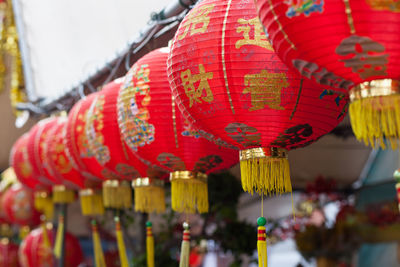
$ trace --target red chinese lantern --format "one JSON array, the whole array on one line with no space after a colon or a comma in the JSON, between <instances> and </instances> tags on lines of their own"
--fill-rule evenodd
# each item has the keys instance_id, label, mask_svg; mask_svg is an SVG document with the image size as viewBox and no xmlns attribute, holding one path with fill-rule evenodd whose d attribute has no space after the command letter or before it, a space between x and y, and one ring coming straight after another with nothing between
<instances>
[{"instance_id":1,"label":"red chinese lantern","mask_svg":"<svg viewBox=\"0 0 400 267\"><path fill-rule=\"evenodd\" d=\"M129 148L144 162L149 162L170 172L172 199L172 209L181 212L207 212L208 208L207 185L207 173L228 168L237 162L237 156L229 149L218 146L201 137L197 132L193 130L188 122L184 120L176 106L169 87L166 70L166 61L168 54L168 48L162 48L149 53L137 61L128 72L118 97L118 119L122 137Z\"/></svg>"},{"instance_id":2,"label":"red chinese lantern","mask_svg":"<svg viewBox=\"0 0 400 267\"><path fill-rule=\"evenodd\" d=\"M35 225L39 223L39 215L38 211L34 207L34 196L32 191L26 187L22 186L21 184L17 183L10 187L4 194L2 202L4 212L7 220L14 224L23 225Z\"/></svg>"},{"instance_id":3,"label":"red chinese lantern","mask_svg":"<svg viewBox=\"0 0 400 267\"><path fill-rule=\"evenodd\" d=\"M43 267L54 266L56 264L53 253L53 246L55 238L55 234L49 226L43 226L30 232L22 242L19 249L19 260L22 267ZM65 258L64 267L78 267L83 261L83 254L78 239L69 233L66 233L65 254ZM46 228L46 231L42 230Z\"/></svg>"},{"instance_id":4,"label":"red chinese lantern","mask_svg":"<svg viewBox=\"0 0 400 267\"><path fill-rule=\"evenodd\" d=\"M29 161L27 145L28 143L29 135L30 134L26 133L19 138L14 144L11 150L10 159L10 164L13 168L19 181L26 186L30 187L32 189L37 189L38 187L45 186L33 175L33 168L31 162Z\"/></svg>"},{"instance_id":5,"label":"red chinese lantern","mask_svg":"<svg viewBox=\"0 0 400 267\"><path fill-rule=\"evenodd\" d=\"M7 238L4 238L0 239L0 267L19 267L18 258L18 245L12 242Z\"/></svg>"},{"instance_id":6,"label":"red chinese lantern","mask_svg":"<svg viewBox=\"0 0 400 267\"><path fill-rule=\"evenodd\" d=\"M102 168L108 169L117 174L120 180L109 180L103 185L103 193L111 190L111 194L104 194L106 205L116 208L131 207L131 196L129 187L123 186L125 184L121 180L131 180L135 179L134 183L135 195L135 210L142 212L165 211L164 191L162 186L163 182L158 179L165 177L165 171L161 170L158 172L156 167L149 167L137 159L123 141L119 129L117 115L117 99L122 79L118 79L106 85L97 95L90 106L87 116L86 131L88 146L95 158ZM117 185L116 190L113 190L113 185Z\"/></svg>"},{"instance_id":7,"label":"red chinese lantern","mask_svg":"<svg viewBox=\"0 0 400 267\"><path fill-rule=\"evenodd\" d=\"M47 136L44 141L44 149L41 160L45 170L49 176L53 177L54 181L58 184L62 184L70 188L74 189L83 188L83 179L79 171L74 168L66 154L64 140L65 132L67 121L67 117L60 117L52 128Z\"/></svg>"},{"instance_id":8,"label":"red chinese lantern","mask_svg":"<svg viewBox=\"0 0 400 267\"><path fill-rule=\"evenodd\" d=\"M271 0L256 0L260 17L267 31L276 51L286 64L298 70L301 74L318 82L323 85L336 87L349 92L351 101L350 110L350 116L353 130L357 138L372 146L379 145L385 147L384 139L388 139L394 149L398 144L398 139L400 135L400 86L399 82L400 68L397 63L400 53L400 38L398 32L398 26L400 22L400 6L397 1L349 0L338 1L334 0L291 1Z\"/></svg>"},{"instance_id":9,"label":"red chinese lantern","mask_svg":"<svg viewBox=\"0 0 400 267\"><path fill-rule=\"evenodd\" d=\"M287 157L289 150L309 145L334 128L342 119L346 111L347 99L344 95L306 79L291 71L279 60L267 39L258 18L253 0L234 0L226 1L206 0L197 5L184 19L175 35L168 61L168 72L170 84L178 106L188 120L200 129L200 134L220 145L228 144L240 150L241 179L244 190L251 193L255 191L260 194L272 194L292 191Z\"/></svg>"}]
</instances>

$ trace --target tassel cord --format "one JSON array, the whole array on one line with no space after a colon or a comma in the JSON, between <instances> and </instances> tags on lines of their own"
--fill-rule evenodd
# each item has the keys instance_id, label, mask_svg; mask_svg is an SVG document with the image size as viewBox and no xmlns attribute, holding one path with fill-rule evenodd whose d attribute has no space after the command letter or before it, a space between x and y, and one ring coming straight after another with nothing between
<instances>
[{"instance_id":1,"label":"tassel cord","mask_svg":"<svg viewBox=\"0 0 400 267\"><path fill-rule=\"evenodd\" d=\"M117 216L115 217L116 237L117 241L118 249L120 260L121 267L129 267L128 257L127 256L125 244L123 236L123 232L122 232L120 220L119 216Z\"/></svg>"}]
</instances>

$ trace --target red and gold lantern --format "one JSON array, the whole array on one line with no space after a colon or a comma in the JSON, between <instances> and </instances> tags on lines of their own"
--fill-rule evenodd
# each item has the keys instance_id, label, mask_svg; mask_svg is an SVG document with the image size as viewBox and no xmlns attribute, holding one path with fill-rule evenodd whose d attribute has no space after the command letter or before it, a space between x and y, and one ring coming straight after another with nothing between
<instances>
[{"instance_id":1,"label":"red and gold lantern","mask_svg":"<svg viewBox=\"0 0 400 267\"><path fill-rule=\"evenodd\" d=\"M128 72L118 97L118 120L123 139L132 152L141 160L165 169L170 172L172 199L172 209L181 212L207 212L208 208L207 185L207 173L228 168L237 162L237 156L229 149L218 146L201 137L181 115L176 105L168 84L166 69L166 62L168 54L168 48L160 48L146 55L137 61Z\"/></svg>"},{"instance_id":2,"label":"red and gold lantern","mask_svg":"<svg viewBox=\"0 0 400 267\"><path fill-rule=\"evenodd\" d=\"M28 188L23 186L19 183L16 183L9 188L4 194L2 201L2 208L5 214L7 220L12 223L24 226L26 225L28 226L37 225L39 222L39 215L38 211L34 208L34 196L32 191Z\"/></svg>"},{"instance_id":3,"label":"red and gold lantern","mask_svg":"<svg viewBox=\"0 0 400 267\"><path fill-rule=\"evenodd\" d=\"M33 173L33 168L28 155L28 149L27 147L29 136L28 132L19 138L14 144L11 150L10 159L10 164L13 168L18 179L23 185L27 186L32 189L37 189L43 187L50 187L46 184L42 184Z\"/></svg>"},{"instance_id":4,"label":"red and gold lantern","mask_svg":"<svg viewBox=\"0 0 400 267\"><path fill-rule=\"evenodd\" d=\"M18 247L19 246L14 243L8 238L1 238L0 241L0 267L18 267L20 266L18 260Z\"/></svg>"},{"instance_id":5,"label":"red and gold lantern","mask_svg":"<svg viewBox=\"0 0 400 267\"><path fill-rule=\"evenodd\" d=\"M55 237L54 230L53 232L50 224L46 227L40 227L30 232L22 242L19 249L19 260L22 267L42 267L55 266L56 262L53 253L53 246ZM65 246L65 258L64 267L78 267L83 261L83 254L78 239L69 233L66 233ZM46 231L42 230L46 228Z\"/></svg>"},{"instance_id":6,"label":"red and gold lantern","mask_svg":"<svg viewBox=\"0 0 400 267\"><path fill-rule=\"evenodd\" d=\"M241 179L244 190L251 193L255 191L260 194L278 194L292 191L287 157L289 150L309 145L334 128L343 118L346 111L347 99L344 95L300 76L286 67L275 54L258 19L253 0L232 0L226 1L206 0L197 5L184 19L175 35L168 61L168 72L170 84L177 103L185 118L199 129L200 134L218 144L231 146L240 150Z\"/></svg>"},{"instance_id":7,"label":"red and gold lantern","mask_svg":"<svg viewBox=\"0 0 400 267\"><path fill-rule=\"evenodd\" d=\"M134 179L133 183L135 191L135 210L142 212L161 212L165 210L163 183L160 179L165 178L166 174L161 168L158 172L156 167L148 166L136 158L124 142L120 133L117 116L117 99L120 87L123 80L117 79L107 85L98 93L87 114L86 133L89 148L99 164L104 168L110 170L118 175L119 180L109 180L104 183L103 188L103 193L108 192L112 194L104 194L107 206L118 208L126 208L131 206L130 189L123 183Z\"/></svg>"},{"instance_id":8,"label":"red and gold lantern","mask_svg":"<svg viewBox=\"0 0 400 267\"><path fill-rule=\"evenodd\" d=\"M314 80L325 86L332 86L350 93L350 116L353 130L357 138L372 146L379 145L384 148L385 144L384 140L388 139L393 148L397 147L400 134L400 68L397 63L400 53L400 38L398 32L398 26L400 22L400 9L397 1L387 0L383 1L367 0L344 0L340 1L332 0L292 1L270 0L256 0L260 17L268 33L276 52L288 66L296 69L304 76Z\"/></svg>"}]
</instances>

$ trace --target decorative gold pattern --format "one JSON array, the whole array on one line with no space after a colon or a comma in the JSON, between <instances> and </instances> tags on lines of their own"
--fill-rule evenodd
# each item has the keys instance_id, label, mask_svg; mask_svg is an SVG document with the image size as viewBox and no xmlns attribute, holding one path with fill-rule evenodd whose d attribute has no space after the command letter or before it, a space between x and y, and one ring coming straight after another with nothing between
<instances>
[{"instance_id":1,"label":"decorative gold pattern","mask_svg":"<svg viewBox=\"0 0 400 267\"><path fill-rule=\"evenodd\" d=\"M192 75L190 68L181 72L181 78L184 89L186 95L189 99L189 107L193 107L194 102L202 103L202 101L210 103L214 100L214 97L212 91L208 82L208 80L213 78L213 72L206 72L203 64L199 64L199 74ZM196 90L195 83L200 82ZM206 95L204 96L202 95L205 90Z\"/></svg>"},{"instance_id":2,"label":"decorative gold pattern","mask_svg":"<svg viewBox=\"0 0 400 267\"><path fill-rule=\"evenodd\" d=\"M400 2L397 0L366 0L367 3L372 9L381 11L385 11L385 10L393 12L400 12Z\"/></svg>"},{"instance_id":3,"label":"decorative gold pattern","mask_svg":"<svg viewBox=\"0 0 400 267\"><path fill-rule=\"evenodd\" d=\"M274 147L268 148L264 148L258 147L260 148L253 148L239 151L240 159L240 161L252 159L257 158L288 158L288 151L285 149Z\"/></svg>"},{"instance_id":4,"label":"decorative gold pattern","mask_svg":"<svg viewBox=\"0 0 400 267\"><path fill-rule=\"evenodd\" d=\"M171 93L171 102L172 114L173 126L175 142L176 148L179 148L178 137L177 133L176 118L175 101L174 97Z\"/></svg>"},{"instance_id":5,"label":"decorative gold pattern","mask_svg":"<svg viewBox=\"0 0 400 267\"><path fill-rule=\"evenodd\" d=\"M249 109L249 111L253 111L257 110L264 109L266 105L271 109L280 110L285 109L281 105L281 93L282 89L290 85L288 81L285 73L270 73L266 70L261 70L261 73L251 74L246 74L244 77L244 86L249 86L243 89L243 94L250 93L252 106Z\"/></svg>"},{"instance_id":6,"label":"decorative gold pattern","mask_svg":"<svg viewBox=\"0 0 400 267\"><path fill-rule=\"evenodd\" d=\"M164 181L157 179L152 179L148 177L141 177L143 178L138 178L133 180L132 182L132 186L133 188L140 187L154 186L163 187L164 185Z\"/></svg>"},{"instance_id":7,"label":"decorative gold pattern","mask_svg":"<svg viewBox=\"0 0 400 267\"><path fill-rule=\"evenodd\" d=\"M171 182L175 180L191 180L200 182L205 183L207 183L208 175L200 172L184 171L176 171L170 173L170 180Z\"/></svg>"},{"instance_id":8,"label":"decorative gold pattern","mask_svg":"<svg viewBox=\"0 0 400 267\"><path fill-rule=\"evenodd\" d=\"M232 113L235 114L235 112L231 96L229 86L227 74L225 56L225 39L226 25L232 0L229 0L227 4L227 7L224 19L222 31L221 42L221 56L223 71L224 75L225 85L228 96L229 101Z\"/></svg>"},{"instance_id":9,"label":"decorative gold pattern","mask_svg":"<svg viewBox=\"0 0 400 267\"><path fill-rule=\"evenodd\" d=\"M213 9L215 5L211 4L212 5L204 5L194 10L191 13L190 12L186 18L185 22L182 23L181 28L184 29L183 33L182 33L177 36L178 40L181 40L185 38L189 32L191 36L195 34L202 33L203 33L207 30L210 20L209 14Z\"/></svg>"},{"instance_id":10,"label":"decorative gold pattern","mask_svg":"<svg viewBox=\"0 0 400 267\"><path fill-rule=\"evenodd\" d=\"M400 93L400 80L384 79L379 79L371 81L364 82L353 88L349 92L350 101L353 102L353 101L367 98L371 97L384 96L388 96L398 94Z\"/></svg>"},{"instance_id":11,"label":"decorative gold pattern","mask_svg":"<svg viewBox=\"0 0 400 267\"><path fill-rule=\"evenodd\" d=\"M243 32L243 39L238 40L235 44L235 48L238 49L245 45L253 45L261 47L271 51L274 51L270 43L267 39L262 25L258 17L256 17L248 20L242 18L238 19L238 23L242 25L236 28L236 32L239 33ZM253 31L253 38L250 37L250 32Z\"/></svg>"}]
</instances>

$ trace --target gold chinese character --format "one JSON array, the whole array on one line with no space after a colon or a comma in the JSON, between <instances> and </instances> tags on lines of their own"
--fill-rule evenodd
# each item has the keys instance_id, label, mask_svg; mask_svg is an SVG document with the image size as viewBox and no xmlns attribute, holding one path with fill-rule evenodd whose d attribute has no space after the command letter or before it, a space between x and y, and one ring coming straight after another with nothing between
<instances>
[{"instance_id":1,"label":"gold chinese character","mask_svg":"<svg viewBox=\"0 0 400 267\"><path fill-rule=\"evenodd\" d=\"M206 102L210 102L214 100L213 94L211 90L209 85L208 80L213 78L213 72L205 72L205 67L201 64L199 64L199 74L192 75L190 69L184 70L186 71L181 72L181 77L184 89L186 94L190 101L189 106L192 107L194 101L199 102L197 103L202 103L201 100ZM200 80L197 90L194 84ZM203 97L203 91L207 94Z\"/></svg>"},{"instance_id":2,"label":"gold chinese character","mask_svg":"<svg viewBox=\"0 0 400 267\"><path fill-rule=\"evenodd\" d=\"M210 21L209 13L212 11L215 5L213 4L211 5L204 5L200 7L193 12L188 15L186 21L180 26L185 29L184 30L182 34L178 36L178 40L181 40L186 37L187 34L190 30L190 35L193 35L199 33L204 33L207 29L208 25Z\"/></svg>"},{"instance_id":3,"label":"gold chinese character","mask_svg":"<svg viewBox=\"0 0 400 267\"><path fill-rule=\"evenodd\" d=\"M271 45L267 39L263 28L261 23L260 22L258 17L255 17L255 18L247 20L243 19L242 18L238 19L238 23L244 26L241 26L237 27L236 32L239 33L243 32L243 39L238 40L235 45L236 49L240 49L243 45L254 45L259 46L265 48L269 50L273 50L272 46ZM253 27L253 38L250 37L250 32Z\"/></svg>"},{"instance_id":4,"label":"gold chinese character","mask_svg":"<svg viewBox=\"0 0 400 267\"><path fill-rule=\"evenodd\" d=\"M243 91L244 94L250 93L252 106L250 107L249 111L263 109L267 104L271 109L282 110L285 108L280 106L281 102L281 90L286 87L290 85L287 80L286 74L282 73L270 73L265 70L261 70L261 72L256 74L249 74L245 75L244 80L244 85L247 86Z\"/></svg>"}]
</instances>

